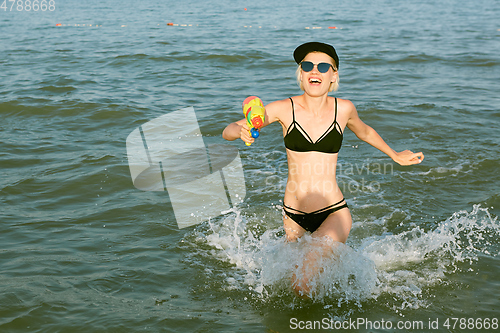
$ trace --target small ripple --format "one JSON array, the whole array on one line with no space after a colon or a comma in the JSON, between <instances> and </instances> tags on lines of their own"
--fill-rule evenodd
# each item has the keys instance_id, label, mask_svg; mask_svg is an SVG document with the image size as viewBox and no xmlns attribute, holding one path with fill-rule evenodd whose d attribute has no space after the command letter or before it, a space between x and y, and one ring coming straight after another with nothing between
<instances>
[{"instance_id":1,"label":"small ripple","mask_svg":"<svg viewBox=\"0 0 500 333\"><path fill-rule=\"evenodd\" d=\"M60 87L62 86L58 86L48 85L50 86L46 86L39 88L39 90L44 91L56 93L64 93L73 91L77 90L77 88L72 86L66 86Z\"/></svg>"}]
</instances>

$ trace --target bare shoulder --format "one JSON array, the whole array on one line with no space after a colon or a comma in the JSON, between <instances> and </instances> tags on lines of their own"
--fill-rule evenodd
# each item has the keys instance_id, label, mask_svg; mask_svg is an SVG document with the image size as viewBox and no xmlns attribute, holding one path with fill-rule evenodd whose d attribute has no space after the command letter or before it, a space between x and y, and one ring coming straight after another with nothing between
<instances>
[{"instance_id":1,"label":"bare shoulder","mask_svg":"<svg viewBox=\"0 0 500 333\"><path fill-rule=\"evenodd\" d=\"M349 100L345 99L337 98L338 106L339 113L343 114L347 119L357 118L358 116L356 108L353 103Z\"/></svg>"},{"instance_id":2,"label":"bare shoulder","mask_svg":"<svg viewBox=\"0 0 500 333\"><path fill-rule=\"evenodd\" d=\"M353 103L349 100L345 99L337 98L338 106L343 110L345 110L349 112L356 109Z\"/></svg>"},{"instance_id":3,"label":"bare shoulder","mask_svg":"<svg viewBox=\"0 0 500 333\"><path fill-rule=\"evenodd\" d=\"M274 112L281 112L289 110L291 106L291 103L289 98L285 99L276 101L270 103L265 106L266 110L268 109L273 111Z\"/></svg>"},{"instance_id":4,"label":"bare shoulder","mask_svg":"<svg viewBox=\"0 0 500 333\"><path fill-rule=\"evenodd\" d=\"M283 123L283 119L290 113L291 105L290 99L289 98L281 100L275 101L270 103L265 106L266 112L266 125L276 121Z\"/></svg>"}]
</instances>

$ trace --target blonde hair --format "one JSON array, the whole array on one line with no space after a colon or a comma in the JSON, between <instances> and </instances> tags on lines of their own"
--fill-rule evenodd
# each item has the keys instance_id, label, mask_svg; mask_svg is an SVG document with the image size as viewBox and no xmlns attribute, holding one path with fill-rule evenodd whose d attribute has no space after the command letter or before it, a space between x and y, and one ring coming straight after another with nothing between
<instances>
[{"instance_id":1,"label":"blonde hair","mask_svg":"<svg viewBox=\"0 0 500 333\"><path fill-rule=\"evenodd\" d=\"M335 65L334 66L335 61L330 57L332 61L331 60L332 66L332 70L333 68L334 72L337 72L337 79L335 82L331 82L330 85L328 92L337 91L339 86L339 78L338 71ZM297 70L296 71L296 76L297 82L301 90L304 90L301 78L302 71L301 73L301 67L299 63Z\"/></svg>"}]
</instances>

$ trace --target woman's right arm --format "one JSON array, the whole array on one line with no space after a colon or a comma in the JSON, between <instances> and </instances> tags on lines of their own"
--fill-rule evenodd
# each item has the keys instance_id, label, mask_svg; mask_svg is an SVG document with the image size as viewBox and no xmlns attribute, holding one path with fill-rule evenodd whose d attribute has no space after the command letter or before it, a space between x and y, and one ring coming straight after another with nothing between
<instances>
[{"instance_id":1,"label":"woman's right arm","mask_svg":"<svg viewBox=\"0 0 500 333\"><path fill-rule=\"evenodd\" d=\"M248 126L245 118L244 118L236 122L231 123L223 130L222 136L225 140L232 141L241 138L244 142L248 143L252 143L256 140L249 134L250 129ZM262 128L276 121L279 121L279 117L278 115L280 111L287 103L283 101L277 101L266 105L264 124Z\"/></svg>"},{"instance_id":2,"label":"woman's right arm","mask_svg":"<svg viewBox=\"0 0 500 333\"><path fill-rule=\"evenodd\" d=\"M222 137L226 140L233 141L239 138L248 143L253 143L254 139L249 135L249 129L246 123L246 119L245 118L235 122L231 123L223 130Z\"/></svg>"}]
</instances>

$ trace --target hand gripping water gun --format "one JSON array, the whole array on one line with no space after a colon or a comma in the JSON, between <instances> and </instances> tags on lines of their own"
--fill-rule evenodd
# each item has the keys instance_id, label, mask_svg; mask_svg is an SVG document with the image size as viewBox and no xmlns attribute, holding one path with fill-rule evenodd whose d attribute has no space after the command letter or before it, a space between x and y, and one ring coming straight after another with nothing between
<instances>
[{"instance_id":1,"label":"hand gripping water gun","mask_svg":"<svg viewBox=\"0 0 500 333\"><path fill-rule=\"evenodd\" d=\"M250 135L254 138L258 138L260 133L259 132L260 128L264 125L265 113L265 109L261 100L261 99L255 96L250 96L245 99L242 106L243 108L243 112L247 121L247 124L250 129ZM246 143L247 146L250 146L250 143Z\"/></svg>"}]
</instances>

